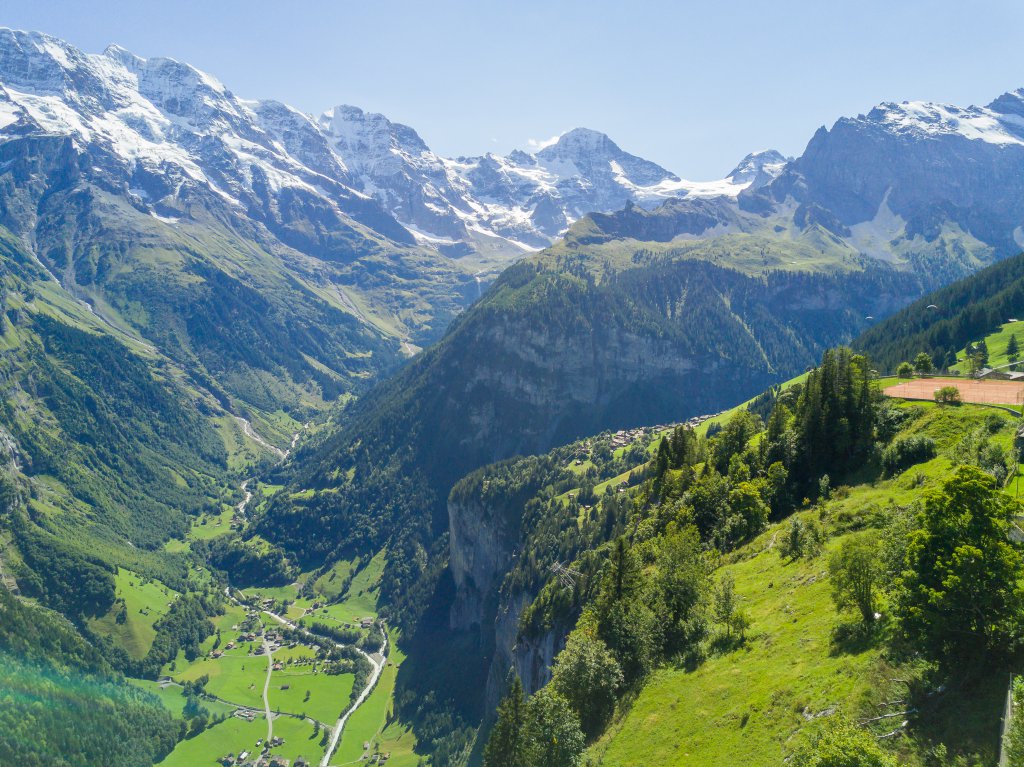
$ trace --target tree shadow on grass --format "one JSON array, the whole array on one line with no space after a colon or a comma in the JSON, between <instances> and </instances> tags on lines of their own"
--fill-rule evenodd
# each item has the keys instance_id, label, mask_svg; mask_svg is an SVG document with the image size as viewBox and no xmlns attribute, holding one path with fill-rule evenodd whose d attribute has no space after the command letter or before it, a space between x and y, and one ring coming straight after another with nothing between
<instances>
[{"instance_id":1,"label":"tree shadow on grass","mask_svg":"<svg viewBox=\"0 0 1024 767\"><path fill-rule=\"evenodd\" d=\"M833 629L830 644L830 655L834 656L845 655L856 655L876 647L882 640L884 634L882 625L877 621L871 624L859 620L857 621L840 623Z\"/></svg>"}]
</instances>

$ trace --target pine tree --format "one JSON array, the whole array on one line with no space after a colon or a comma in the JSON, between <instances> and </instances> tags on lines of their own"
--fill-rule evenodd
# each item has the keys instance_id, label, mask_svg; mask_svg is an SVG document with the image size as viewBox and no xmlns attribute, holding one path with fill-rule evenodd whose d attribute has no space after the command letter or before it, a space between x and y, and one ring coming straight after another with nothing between
<instances>
[{"instance_id":1,"label":"pine tree","mask_svg":"<svg viewBox=\"0 0 1024 767\"><path fill-rule=\"evenodd\" d=\"M497 710L497 720L492 730L484 750L484 767L527 767L527 749L526 732L528 723L525 697L521 682L517 674L512 672L509 692L502 700Z\"/></svg>"},{"instance_id":2,"label":"pine tree","mask_svg":"<svg viewBox=\"0 0 1024 767\"><path fill-rule=\"evenodd\" d=\"M1016 335L1014 332L1009 338L1006 349L1006 356L1010 362L1016 362L1019 358L1019 347Z\"/></svg>"}]
</instances>

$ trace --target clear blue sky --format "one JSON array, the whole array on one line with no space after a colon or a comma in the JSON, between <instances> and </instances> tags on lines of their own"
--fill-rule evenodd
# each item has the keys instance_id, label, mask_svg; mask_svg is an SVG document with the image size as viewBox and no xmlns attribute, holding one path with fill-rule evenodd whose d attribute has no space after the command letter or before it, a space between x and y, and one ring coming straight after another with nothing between
<instances>
[{"instance_id":1,"label":"clear blue sky","mask_svg":"<svg viewBox=\"0 0 1024 767\"><path fill-rule=\"evenodd\" d=\"M721 177L748 151L770 147L798 155L816 128L843 115L865 112L879 101L926 99L964 104L985 103L1004 91L1024 86L1024 57L1020 56L1024 6L1019 0L969 2L940 0L794 0L717 2L681 0L522 0L513 3L490 0L334 0L265 2L261 0L104 0L90 3L61 0L3 0L0 25L45 31L95 53L113 41L143 56L168 56L189 62L219 77L232 91L246 98L276 98L315 114L337 103L350 103L412 125L436 151L449 155L506 152L581 125L604 131L627 150L656 161L684 177L698 180Z\"/></svg>"}]
</instances>

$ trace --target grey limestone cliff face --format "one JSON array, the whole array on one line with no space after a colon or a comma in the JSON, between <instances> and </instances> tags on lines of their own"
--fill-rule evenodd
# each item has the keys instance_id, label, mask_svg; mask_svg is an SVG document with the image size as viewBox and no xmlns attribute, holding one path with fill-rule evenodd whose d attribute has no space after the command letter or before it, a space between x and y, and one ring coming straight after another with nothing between
<instances>
[{"instance_id":1,"label":"grey limestone cliff face","mask_svg":"<svg viewBox=\"0 0 1024 767\"><path fill-rule=\"evenodd\" d=\"M520 592L500 602L496 614L494 651L486 683L485 700L488 710L494 710L504 692L509 670L514 670L529 695L545 685L551 679L551 669L556 655L563 649L566 637L572 627L556 625L538 637L524 637L519 634L519 620L522 613L537 595Z\"/></svg>"},{"instance_id":2,"label":"grey limestone cliff face","mask_svg":"<svg viewBox=\"0 0 1024 767\"><path fill-rule=\"evenodd\" d=\"M660 382L685 378L698 364L695 358L671 343L616 327L605 328L599 333L567 333L542 326L524 327L520 322L491 323L477 341L477 347L488 350L488 363L474 366L463 380L466 407L483 441L510 439L506 421L510 412L518 422L514 442L501 452L505 455L536 452L581 434L623 424L644 414L621 411L641 389L654 388Z\"/></svg>"},{"instance_id":3,"label":"grey limestone cliff face","mask_svg":"<svg viewBox=\"0 0 1024 767\"><path fill-rule=\"evenodd\" d=\"M510 563L518 538L518 520L511 521L506 509L497 509L476 497L466 501L450 501L448 506L450 542L449 566L456 585L456 600L451 609L450 618L451 627L456 630L468 630L474 627L482 627L493 619L493 613L501 580Z\"/></svg>"},{"instance_id":4,"label":"grey limestone cliff face","mask_svg":"<svg viewBox=\"0 0 1024 767\"><path fill-rule=\"evenodd\" d=\"M553 660L564 644L564 637L570 627L554 627L540 637L519 637L519 620L523 611L536 598L536 594L519 591L510 595L500 594L501 584L517 553L518 541L518 515L514 509L489 506L476 497L468 501L449 502L450 540L449 567L456 585L456 597L450 612L450 628L454 631L480 630L482 650L493 650L486 683L485 704L492 711L502 694L509 670L514 669L528 692L536 691L548 681Z\"/></svg>"}]
</instances>

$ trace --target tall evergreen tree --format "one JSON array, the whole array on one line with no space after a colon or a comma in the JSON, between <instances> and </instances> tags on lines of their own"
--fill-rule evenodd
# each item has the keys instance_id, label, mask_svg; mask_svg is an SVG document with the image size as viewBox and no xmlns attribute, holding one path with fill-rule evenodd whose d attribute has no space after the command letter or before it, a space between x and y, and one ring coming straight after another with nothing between
<instances>
[{"instance_id":1,"label":"tall evergreen tree","mask_svg":"<svg viewBox=\"0 0 1024 767\"><path fill-rule=\"evenodd\" d=\"M527 761L527 706L522 685L518 675L513 672L509 690L497 708L497 719L491 732L484 750L484 767L531 767Z\"/></svg>"},{"instance_id":2,"label":"tall evergreen tree","mask_svg":"<svg viewBox=\"0 0 1024 767\"><path fill-rule=\"evenodd\" d=\"M796 478L809 489L825 474L841 474L855 465L857 460L866 458L873 442L876 394L872 390L866 357L854 354L849 348L841 347L825 351L821 366L810 373L798 402L795 420L797 459L794 463L792 471Z\"/></svg>"}]
</instances>

